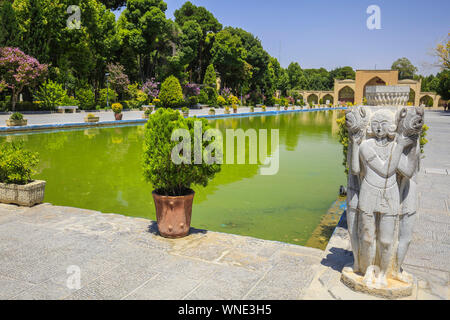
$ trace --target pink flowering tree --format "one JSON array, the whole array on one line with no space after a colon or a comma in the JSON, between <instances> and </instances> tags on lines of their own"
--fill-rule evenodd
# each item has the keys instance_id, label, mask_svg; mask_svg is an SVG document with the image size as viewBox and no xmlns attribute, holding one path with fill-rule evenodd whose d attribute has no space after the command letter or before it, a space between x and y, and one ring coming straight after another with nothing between
<instances>
[{"instance_id":1,"label":"pink flowering tree","mask_svg":"<svg viewBox=\"0 0 450 320\"><path fill-rule=\"evenodd\" d=\"M160 84L159 82L156 82L154 78L151 78L146 81L142 87L141 90L149 96L152 100L158 97L160 91L158 88Z\"/></svg>"},{"instance_id":2,"label":"pink flowering tree","mask_svg":"<svg viewBox=\"0 0 450 320\"><path fill-rule=\"evenodd\" d=\"M0 50L0 81L8 88L12 90L11 102L13 111L15 110L15 106L19 96L25 86L35 86L46 74L48 70L48 65L40 64L38 60L33 57L27 55L18 48L2 47Z\"/></svg>"},{"instance_id":3,"label":"pink flowering tree","mask_svg":"<svg viewBox=\"0 0 450 320\"><path fill-rule=\"evenodd\" d=\"M109 79L114 90L120 94L122 94L126 92L130 83L129 79L125 72L125 68L120 64L119 63L115 64L111 63L107 65L107 70L110 75Z\"/></svg>"}]
</instances>

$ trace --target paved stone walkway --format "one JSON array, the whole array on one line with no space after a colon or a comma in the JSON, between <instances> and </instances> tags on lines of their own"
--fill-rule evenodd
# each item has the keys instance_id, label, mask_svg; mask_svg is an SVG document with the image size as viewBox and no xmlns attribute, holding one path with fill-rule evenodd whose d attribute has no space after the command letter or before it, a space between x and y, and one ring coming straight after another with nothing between
<instances>
[{"instance_id":1,"label":"paved stone walkway","mask_svg":"<svg viewBox=\"0 0 450 320\"><path fill-rule=\"evenodd\" d=\"M47 204L26 208L0 204L0 299L261 299L372 299L372 297L353 292L340 283L340 271L352 258L344 219L336 230L325 252L317 249L232 235L196 230L187 238L179 240L169 240L158 237L155 223L147 220L66 207L58 207ZM405 269L418 277L418 288L410 299L449 299L450 247L450 177L445 173L450 167L449 149L446 144L450 133L450 118L447 114L427 112L427 122L431 128L421 175L419 220L416 225L413 242L406 261ZM80 288L73 287L76 281L77 270L80 270ZM440 174L428 173L427 169L439 169Z\"/></svg>"},{"instance_id":2,"label":"paved stone walkway","mask_svg":"<svg viewBox=\"0 0 450 320\"><path fill-rule=\"evenodd\" d=\"M44 204L31 208L20 208L9 205L0 205L0 299L227 299L301 299L320 262L322 254L321 250L239 236L196 230L189 237L179 240L166 240L156 235L156 224L147 220L99 213L86 210ZM73 291L67 287L67 281L71 279L67 271L70 266L78 266L81 272L81 288Z\"/></svg>"}]
</instances>

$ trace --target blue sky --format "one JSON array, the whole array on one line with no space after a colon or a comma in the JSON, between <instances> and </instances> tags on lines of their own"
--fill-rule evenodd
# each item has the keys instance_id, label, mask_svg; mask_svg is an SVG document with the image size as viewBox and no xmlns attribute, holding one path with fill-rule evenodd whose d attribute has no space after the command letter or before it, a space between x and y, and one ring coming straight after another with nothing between
<instances>
[{"instance_id":1,"label":"blue sky","mask_svg":"<svg viewBox=\"0 0 450 320\"><path fill-rule=\"evenodd\" d=\"M329 70L336 67L349 65L356 69L382 69L390 69L392 62L401 57L406 57L419 68L419 73L426 75L438 72L437 68L430 66L437 60L431 55L438 42L442 41L450 31L450 0L431 0L427 1L409 0L297 0L191 0L196 6L203 6L213 13L224 26L240 27L254 34L261 40L264 47L271 55L279 59L284 68L292 61L299 62L302 68L315 68L324 67ZM366 12L369 5L378 5L381 10L381 30L369 30L365 24L369 16ZM173 18L173 12L184 4L185 0L165 0L168 6L166 13L167 18Z\"/></svg>"}]
</instances>

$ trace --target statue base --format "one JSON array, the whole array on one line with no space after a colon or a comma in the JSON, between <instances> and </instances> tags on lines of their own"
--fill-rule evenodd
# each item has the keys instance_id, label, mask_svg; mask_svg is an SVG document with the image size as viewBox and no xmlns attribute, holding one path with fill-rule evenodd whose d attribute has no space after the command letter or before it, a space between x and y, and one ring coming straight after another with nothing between
<instances>
[{"instance_id":1,"label":"statue base","mask_svg":"<svg viewBox=\"0 0 450 320\"><path fill-rule=\"evenodd\" d=\"M344 268L343 272L342 270L341 280L345 285L354 291L364 293L370 295L388 299L395 299L407 297L411 296L413 292L414 287L414 283L407 283L394 279L388 279L388 287L381 287L369 286L363 281L364 277L362 275L354 273L350 268Z\"/></svg>"}]
</instances>

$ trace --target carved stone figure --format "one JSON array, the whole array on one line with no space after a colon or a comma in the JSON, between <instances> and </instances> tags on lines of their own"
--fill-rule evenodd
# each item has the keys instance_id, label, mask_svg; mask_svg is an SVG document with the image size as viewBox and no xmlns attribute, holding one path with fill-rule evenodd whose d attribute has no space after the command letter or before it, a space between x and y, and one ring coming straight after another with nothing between
<instances>
[{"instance_id":1,"label":"carved stone figure","mask_svg":"<svg viewBox=\"0 0 450 320\"><path fill-rule=\"evenodd\" d=\"M374 107L357 106L346 113L346 123L349 135L348 164L347 221L354 259L354 264L343 269L342 281L354 290L391 298L409 295L412 293L412 277L401 269L412 237L412 230L417 208L417 174L419 169L420 149L419 137L424 123L424 109L417 107L392 107L393 104L399 104L397 90L392 94L381 89L384 107ZM393 100L392 104L386 101L387 97ZM380 100L379 96L374 96L372 100Z\"/></svg>"}]
</instances>

